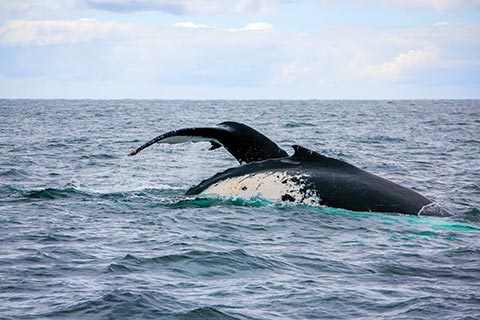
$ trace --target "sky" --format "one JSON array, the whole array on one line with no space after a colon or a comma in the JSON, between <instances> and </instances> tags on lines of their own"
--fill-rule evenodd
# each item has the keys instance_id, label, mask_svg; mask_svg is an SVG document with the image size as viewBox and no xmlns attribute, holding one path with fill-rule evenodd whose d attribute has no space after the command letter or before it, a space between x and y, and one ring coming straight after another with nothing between
<instances>
[{"instance_id":1,"label":"sky","mask_svg":"<svg viewBox=\"0 0 480 320\"><path fill-rule=\"evenodd\" d=\"M480 0L231 0L0 0L0 98L185 99L462 99L480 98Z\"/></svg>"}]
</instances>

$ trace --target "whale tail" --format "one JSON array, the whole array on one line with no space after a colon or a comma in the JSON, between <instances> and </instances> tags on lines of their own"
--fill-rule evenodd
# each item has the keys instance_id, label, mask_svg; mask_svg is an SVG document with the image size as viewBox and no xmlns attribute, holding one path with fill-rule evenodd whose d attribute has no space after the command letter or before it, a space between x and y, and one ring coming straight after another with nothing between
<instances>
[{"instance_id":1,"label":"whale tail","mask_svg":"<svg viewBox=\"0 0 480 320\"><path fill-rule=\"evenodd\" d=\"M235 122L223 122L214 127L209 127L187 128L171 131L160 135L152 139L130 153L129 156L135 155L144 149L156 143L163 143L174 144L188 142L192 142L209 141L212 145L209 150L213 150L223 146L231 154L235 157L240 164L245 164L270 159L288 157L287 152L282 149L275 143L261 133L246 125Z\"/></svg>"}]
</instances>

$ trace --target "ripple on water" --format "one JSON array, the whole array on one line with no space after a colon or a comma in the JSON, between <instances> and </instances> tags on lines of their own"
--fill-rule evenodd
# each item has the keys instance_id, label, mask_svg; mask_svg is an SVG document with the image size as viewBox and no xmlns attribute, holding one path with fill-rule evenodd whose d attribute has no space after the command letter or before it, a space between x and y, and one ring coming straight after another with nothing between
<instances>
[{"instance_id":1,"label":"ripple on water","mask_svg":"<svg viewBox=\"0 0 480 320\"><path fill-rule=\"evenodd\" d=\"M187 277L203 277L207 278L221 276L232 276L248 272L258 272L284 269L289 267L286 263L273 259L249 254L241 249L227 251L208 251L192 250L179 254L170 254L156 257L144 258L129 254L108 266L108 272L117 273L148 271L162 269L180 274Z\"/></svg>"},{"instance_id":2,"label":"ripple on water","mask_svg":"<svg viewBox=\"0 0 480 320\"><path fill-rule=\"evenodd\" d=\"M167 294L156 291L145 291L119 289L103 294L97 298L94 297L85 301L65 306L58 307L54 311L36 316L51 319L77 318L88 319L138 319L140 314L140 319L190 320L232 320L251 319L243 316L231 315L221 311L214 307L206 307L196 308L186 303L181 302L177 299Z\"/></svg>"}]
</instances>

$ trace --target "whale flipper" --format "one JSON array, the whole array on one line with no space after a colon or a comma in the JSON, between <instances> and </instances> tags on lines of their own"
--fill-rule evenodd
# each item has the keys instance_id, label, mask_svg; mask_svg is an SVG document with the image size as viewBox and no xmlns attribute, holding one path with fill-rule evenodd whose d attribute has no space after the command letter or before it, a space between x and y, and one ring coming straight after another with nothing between
<instances>
[{"instance_id":1,"label":"whale flipper","mask_svg":"<svg viewBox=\"0 0 480 320\"><path fill-rule=\"evenodd\" d=\"M235 157L240 164L244 164L271 159L288 157L288 153L279 147L279 146L264 135L252 128L243 124L235 122L223 122L214 127L207 127L187 128L171 131L160 135L147 142L129 154L129 156L135 155L144 149L156 143L167 143L172 144L188 142L192 142L209 141L212 145L209 150L214 150L222 146L231 154Z\"/></svg>"}]
</instances>

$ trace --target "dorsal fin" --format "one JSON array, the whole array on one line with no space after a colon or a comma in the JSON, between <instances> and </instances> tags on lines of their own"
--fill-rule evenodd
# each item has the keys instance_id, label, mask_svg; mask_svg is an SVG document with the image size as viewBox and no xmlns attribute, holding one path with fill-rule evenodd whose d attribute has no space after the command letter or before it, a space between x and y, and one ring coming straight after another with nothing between
<instances>
[{"instance_id":1,"label":"dorsal fin","mask_svg":"<svg viewBox=\"0 0 480 320\"><path fill-rule=\"evenodd\" d=\"M210 150L216 149L222 146L242 164L270 159L287 157L289 155L276 144L264 135L249 126L235 122L223 122L214 127L185 128L168 132L158 136L144 144L128 155L133 156L142 150L156 143L168 143L173 144L177 143L190 142L209 141L213 144Z\"/></svg>"},{"instance_id":2,"label":"dorsal fin","mask_svg":"<svg viewBox=\"0 0 480 320\"><path fill-rule=\"evenodd\" d=\"M325 165L336 166L343 167L341 166L350 167L354 166L344 161L329 157L323 155L319 153L299 145L293 145L292 147L295 152L290 158L291 160L298 161L306 161L306 162L310 161L319 163L319 162Z\"/></svg>"}]
</instances>

